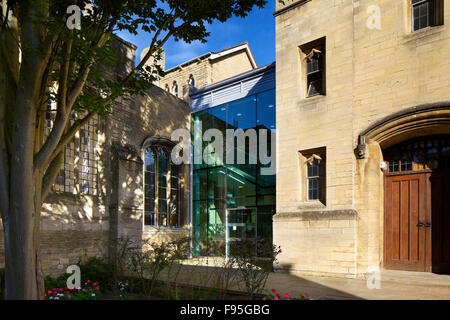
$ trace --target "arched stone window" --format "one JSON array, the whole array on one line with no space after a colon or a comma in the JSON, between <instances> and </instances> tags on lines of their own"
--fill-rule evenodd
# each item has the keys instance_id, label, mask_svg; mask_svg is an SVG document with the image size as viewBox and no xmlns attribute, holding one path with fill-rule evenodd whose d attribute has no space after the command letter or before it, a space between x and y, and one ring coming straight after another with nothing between
<instances>
[{"instance_id":1,"label":"arched stone window","mask_svg":"<svg viewBox=\"0 0 450 320\"><path fill-rule=\"evenodd\" d=\"M180 185L179 181L180 167L171 162L171 151L174 145L170 140L155 138L149 138L144 144L144 225L167 227L180 227L179 201Z\"/></svg>"},{"instance_id":2,"label":"arched stone window","mask_svg":"<svg viewBox=\"0 0 450 320\"><path fill-rule=\"evenodd\" d=\"M178 97L178 85L176 81L173 82L172 90L172 94Z\"/></svg>"},{"instance_id":3,"label":"arched stone window","mask_svg":"<svg viewBox=\"0 0 450 320\"><path fill-rule=\"evenodd\" d=\"M193 75L191 74L189 77L188 84L190 88L194 88L195 86L195 79Z\"/></svg>"}]
</instances>

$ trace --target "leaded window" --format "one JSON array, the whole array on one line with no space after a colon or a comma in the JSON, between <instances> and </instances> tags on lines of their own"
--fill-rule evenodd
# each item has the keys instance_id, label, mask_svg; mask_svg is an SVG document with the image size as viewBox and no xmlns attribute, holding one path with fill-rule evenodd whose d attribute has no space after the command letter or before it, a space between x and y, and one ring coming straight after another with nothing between
<instances>
[{"instance_id":1,"label":"leaded window","mask_svg":"<svg viewBox=\"0 0 450 320\"><path fill-rule=\"evenodd\" d=\"M306 97L310 97L318 95L326 95L326 81L325 76L326 74L325 69L326 65L325 60L325 56L326 38L322 38L301 46L300 48L303 53L305 57L305 67L306 73L305 77L306 83Z\"/></svg>"},{"instance_id":2,"label":"leaded window","mask_svg":"<svg viewBox=\"0 0 450 320\"><path fill-rule=\"evenodd\" d=\"M414 139L392 146L384 151L384 157L388 164L388 173L394 173L409 172L429 170L450 170L450 135L443 135L441 136L432 136Z\"/></svg>"},{"instance_id":3,"label":"leaded window","mask_svg":"<svg viewBox=\"0 0 450 320\"><path fill-rule=\"evenodd\" d=\"M99 144L98 138L99 122L97 117L93 117L88 123L81 127L74 137L64 148L64 163L54 183L53 190L57 192L65 192L74 194L91 195L96 196L98 193L98 166ZM45 135L47 138L52 129L56 113L54 105L50 103L46 118ZM77 113L72 113L70 121L71 126L76 121L79 116Z\"/></svg>"},{"instance_id":4,"label":"leaded window","mask_svg":"<svg viewBox=\"0 0 450 320\"><path fill-rule=\"evenodd\" d=\"M324 172L323 168L324 162L320 159L314 159L307 163L307 201L323 201L324 177Z\"/></svg>"},{"instance_id":5,"label":"leaded window","mask_svg":"<svg viewBox=\"0 0 450 320\"><path fill-rule=\"evenodd\" d=\"M413 30L415 31L431 26L435 26L443 23L443 0L412 0L412 22Z\"/></svg>"},{"instance_id":6,"label":"leaded window","mask_svg":"<svg viewBox=\"0 0 450 320\"><path fill-rule=\"evenodd\" d=\"M145 225L168 227L180 227L179 204L179 200L180 184L179 179L180 169L178 165L173 164L170 160L170 147L154 145L149 147L145 150L144 173L144 209L145 207L144 221Z\"/></svg>"}]
</instances>

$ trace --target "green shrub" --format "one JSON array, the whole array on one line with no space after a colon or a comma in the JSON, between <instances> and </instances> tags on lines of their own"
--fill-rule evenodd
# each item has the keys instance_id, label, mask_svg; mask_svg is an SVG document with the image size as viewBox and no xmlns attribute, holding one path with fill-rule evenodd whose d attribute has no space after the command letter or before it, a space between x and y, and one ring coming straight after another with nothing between
<instances>
[{"instance_id":1,"label":"green shrub","mask_svg":"<svg viewBox=\"0 0 450 320\"><path fill-rule=\"evenodd\" d=\"M46 291L51 290L54 288L62 288L66 286L67 280L67 278L70 276L67 274L63 274L57 277L47 276L44 279L44 283L45 289Z\"/></svg>"},{"instance_id":2,"label":"green shrub","mask_svg":"<svg viewBox=\"0 0 450 320\"><path fill-rule=\"evenodd\" d=\"M105 290L110 290L116 287L116 285L114 282L114 269L113 265L109 263L105 260L100 258L91 258L79 264L81 273L81 281L84 283L90 281L99 282Z\"/></svg>"}]
</instances>

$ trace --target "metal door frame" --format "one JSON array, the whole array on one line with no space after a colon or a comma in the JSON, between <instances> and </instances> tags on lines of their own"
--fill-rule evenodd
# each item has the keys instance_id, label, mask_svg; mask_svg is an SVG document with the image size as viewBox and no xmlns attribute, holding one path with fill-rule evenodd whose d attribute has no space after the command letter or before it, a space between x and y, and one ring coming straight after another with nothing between
<instances>
[{"instance_id":1,"label":"metal door frame","mask_svg":"<svg viewBox=\"0 0 450 320\"><path fill-rule=\"evenodd\" d=\"M255 233L257 236L257 223L258 215L257 217L258 209L256 206L248 207L243 206L241 207L231 208L227 208L226 210L225 223L226 234L225 235L226 245L225 258L227 262L229 259L230 247L229 249L230 243L229 238L229 212L232 211L254 210L255 210L256 217L255 228Z\"/></svg>"}]
</instances>

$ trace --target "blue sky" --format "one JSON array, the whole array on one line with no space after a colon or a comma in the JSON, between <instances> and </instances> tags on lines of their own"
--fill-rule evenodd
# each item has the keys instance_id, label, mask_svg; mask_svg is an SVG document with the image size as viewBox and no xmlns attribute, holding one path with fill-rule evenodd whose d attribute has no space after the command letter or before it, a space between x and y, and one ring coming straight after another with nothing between
<instances>
[{"instance_id":1,"label":"blue sky","mask_svg":"<svg viewBox=\"0 0 450 320\"><path fill-rule=\"evenodd\" d=\"M232 18L224 23L215 22L211 25L207 25L210 36L206 39L208 43L195 42L188 44L180 41L176 42L171 39L165 44L164 49L166 52L166 70L208 52L219 51L248 40L248 42L258 65L261 66L275 61L275 19L272 14L275 10L275 0L269 0L264 9L255 9L245 18ZM135 36L122 31L117 34L124 39L138 46L136 58L138 64L141 50L148 46L150 41L149 35L143 32Z\"/></svg>"}]
</instances>

